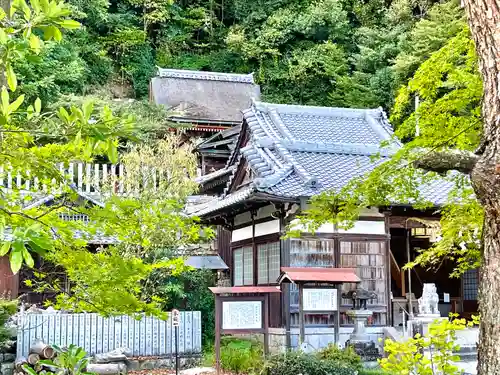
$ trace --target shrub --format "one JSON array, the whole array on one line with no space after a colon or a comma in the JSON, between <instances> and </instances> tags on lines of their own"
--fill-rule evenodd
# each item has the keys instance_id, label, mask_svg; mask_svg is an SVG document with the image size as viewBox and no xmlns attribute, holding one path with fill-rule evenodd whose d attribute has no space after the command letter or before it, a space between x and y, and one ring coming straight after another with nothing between
<instances>
[{"instance_id":1,"label":"shrub","mask_svg":"<svg viewBox=\"0 0 500 375\"><path fill-rule=\"evenodd\" d=\"M363 369L357 374L360 375L395 375L395 374L387 372L381 369Z\"/></svg>"},{"instance_id":2,"label":"shrub","mask_svg":"<svg viewBox=\"0 0 500 375\"><path fill-rule=\"evenodd\" d=\"M272 356L267 362L265 368L268 374L277 375L295 375L299 374L316 375L356 375L358 371L351 367L338 362L327 359L321 359L316 355L299 352L286 352L288 353Z\"/></svg>"},{"instance_id":3,"label":"shrub","mask_svg":"<svg viewBox=\"0 0 500 375\"><path fill-rule=\"evenodd\" d=\"M336 362L342 364L344 364L359 371L362 369L362 362L360 357L356 353L352 347L348 347L344 349L340 349L337 345L333 344L329 344L327 347L319 351L317 354L320 359L328 360Z\"/></svg>"},{"instance_id":4,"label":"shrub","mask_svg":"<svg viewBox=\"0 0 500 375\"><path fill-rule=\"evenodd\" d=\"M251 340L237 338L228 336L221 339L221 366L223 370L236 374L247 373L255 373L263 366L263 350L262 346L259 342ZM215 357L213 348L211 348L204 353L204 364L209 366L211 365L215 365Z\"/></svg>"}]
</instances>

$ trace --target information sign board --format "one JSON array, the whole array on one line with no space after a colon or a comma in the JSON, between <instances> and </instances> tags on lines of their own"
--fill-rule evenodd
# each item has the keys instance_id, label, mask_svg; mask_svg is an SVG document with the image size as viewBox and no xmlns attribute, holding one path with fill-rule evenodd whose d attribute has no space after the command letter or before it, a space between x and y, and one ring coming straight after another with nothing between
<instances>
[{"instance_id":1,"label":"information sign board","mask_svg":"<svg viewBox=\"0 0 500 375\"><path fill-rule=\"evenodd\" d=\"M303 288L303 311L336 311L338 307L337 292L337 288L327 288L317 289Z\"/></svg>"},{"instance_id":2,"label":"information sign board","mask_svg":"<svg viewBox=\"0 0 500 375\"><path fill-rule=\"evenodd\" d=\"M241 329L259 329L263 328L262 323L262 301L222 301L222 328L226 330Z\"/></svg>"}]
</instances>

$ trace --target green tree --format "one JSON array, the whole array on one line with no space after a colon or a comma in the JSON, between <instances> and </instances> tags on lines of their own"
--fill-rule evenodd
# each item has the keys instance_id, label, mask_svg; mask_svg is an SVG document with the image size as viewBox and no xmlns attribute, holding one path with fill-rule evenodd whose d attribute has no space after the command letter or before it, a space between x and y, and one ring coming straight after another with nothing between
<instances>
[{"instance_id":1,"label":"green tree","mask_svg":"<svg viewBox=\"0 0 500 375\"><path fill-rule=\"evenodd\" d=\"M2 240L1 255L9 255L13 272L18 272L22 265L34 267L34 253L40 256L66 271L71 286L69 290L57 284L49 286L59 293L56 302L58 306L79 311L97 311L103 314L134 314L141 313L162 315L160 301L153 295L144 297L141 287L154 270L164 267L174 274L183 270L182 260L174 259L146 262L141 259L154 250L154 241L161 239L173 243L195 243L202 235L199 224L182 214L182 199L189 190L184 187L193 174L194 161L179 163L181 152L175 152L171 143L140 153L141 163L148 162L146 156L164 150L173 160L163 160L159 166L159 189L166 195L142 199L103 192L104 205L89 206L81 202L66 174L70 162L92 162L94 157L105 155L112 164L118 161L118 144L120 139L133 138L134 122L131 116L116 117L107 105L98 113L90 101L80 106L61 107L54 112L41 112L41 99L36 99L32 105L25 105L25 96L18 88L13 62L30 53L42 54L44 44L38 33L42 32L45 39L59 41L62 37L61 28L77 28L80 24L69 19L70 10L64 3L33 0L30 5L21 0L16 0L8 17L9 28L0 27L0 51L8 89L4 86L1 93L0 118L0 160L2 178L8 171L24 181L34 179L51 190L55 204L49 206L28 204L38 196L24 192L24 186L3 187L0 191L0 232ZM87 241L97 234L114 235L119 244L92 253L87 246ZM119 182L135 186L145 170L135 163L131 152L123 158L128 168L127 180ZM60 214L69 212L85 213L90 217L87 223L63 220ZM45 288L42 274L36 284L36 288ZM161 170L163 166L170 166L168 173Z\"/></svg>"}]
</instances>

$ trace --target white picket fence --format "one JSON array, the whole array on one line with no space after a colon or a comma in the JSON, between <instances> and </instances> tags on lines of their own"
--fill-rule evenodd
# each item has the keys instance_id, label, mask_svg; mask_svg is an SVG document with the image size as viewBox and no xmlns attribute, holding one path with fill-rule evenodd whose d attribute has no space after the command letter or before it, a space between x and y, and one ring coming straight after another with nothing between
<instances>
[{"instance_id":1,"label":"white picket fence","mask_svg":"<svg viewBox=\"0 0 500 375\"><path fill-rule=\"evenodd\" d=\"M94 313L83 313L79 314L24 314L20 319L17 337L17 358L27 357L30 347L35 341L40 340L48 344L62 347L74 344L85 349L89 356L107 352L116 348L125 347L131 350L133 356L148 356L171 357L175 352L175 333L170 316L166 321L151 317L144 317L140 320L125 316L112 317L106 318ZM201 311L183 311L180 316L180 323L178 331L179 353L184 357L197 355L201 353Z\"/></svg>"},{"instance_id":2,"label":"white picket fence","mask_svg":"<svg viewBox=\"0 0 500 375\"><path fill-rule=\"evenodd\" d=\"M123 178L125 172L123 165L103 164L70 163L66 170L62 164L58 167L61 173L66 176L67 181L74 184L78 190L83 192L99 194L104 186L113 188L116 193L124 193L126 188L123 184L118 182ZM11 189L15 188L19 190L52 192L59 188L54 179L50 185L42 185L37 178L30 178L30 172L20 173L13 173L7 168L0 166L0 187ZM115 185L113 181L117 182Z\"/></svg>"},{"instance_id":3,"label":"white picket fence","mask_svg":"<svg viewBox=\"0 0 500 375\"><path fill-rule=\"evenodd\" d=\"M133 194L139 191L141 187L146 185L150 188L156 189L165 176L160 171L153 168L144 170L141 177L132 182L123 183L126 175L126 171L123 164L100 164L78 163L69 163L68 168L65 168L61 163L58 167L59 170L69 183L73 183L77 190L88 194L95 195L104 194L110 190L117 194ZM14 173L4 166L0 166L0 189L14 189L27 192L40 191L49 193L53 192L57 192L60 188L54 179L49 185L41 183L36 177L32 178L29 171L22 173ZM201 176L201 169L197 168L197 177Z\"/></svg>"}]
</instances>

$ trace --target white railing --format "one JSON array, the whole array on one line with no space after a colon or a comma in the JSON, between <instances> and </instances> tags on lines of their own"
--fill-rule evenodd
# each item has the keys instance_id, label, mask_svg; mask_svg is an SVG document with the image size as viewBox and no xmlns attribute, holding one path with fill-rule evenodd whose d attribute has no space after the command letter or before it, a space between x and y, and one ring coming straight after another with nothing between
<instances>
[{"instance_id":1,"label":"white railing","mask_svg":"<svg viewBox=\"0 0 500 375\"><path fill-rule=\"evenodd\" d=\"M124 188L123 184L109 184L113 181L120 181L124 175L124 165L98 164L70 163L66 170L62 164L59 167L61 174L64 174L69 182L74 184L79 191L90 193L100 193L102 188L106 186L114 186L115 192L124 193ZM30 172L13 174L12 172L0 165L0 187L11 189L30 191L41 191L48 192L56 190L60 188L57 184L55 178L49 185L41 183L37 178L30 178Z\"/></svg>"},{"instance_id":2,"label":"white railing","mask_svg":"<svg viewBox=\"0 0 500 375\"><path fill-rule=\"evenodd\" d=\"M69 163L68 169L63 167L62 163L59 167L61 174L65 176L67 184L72 184L78 191L93 195L102 195L111 192L118 194L135 194L145 187L156 190L167 177L162 173L154 168L141 170L141 173L133 173L138 176L133 178L126 178L125 165L104 164ZM0 189L14 189L23 192L30 192L39 191L48 193L60 191L61 187L59 183L54 179L49 183L42 184L37 178L30 178L30 171L14 173L0 165Z\"/></svg>"}]
</instances>

